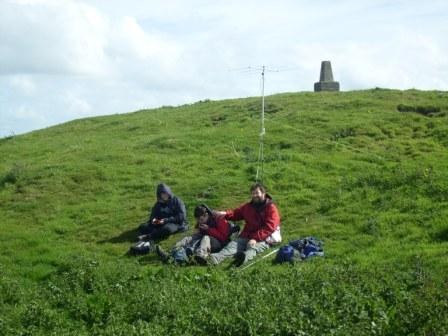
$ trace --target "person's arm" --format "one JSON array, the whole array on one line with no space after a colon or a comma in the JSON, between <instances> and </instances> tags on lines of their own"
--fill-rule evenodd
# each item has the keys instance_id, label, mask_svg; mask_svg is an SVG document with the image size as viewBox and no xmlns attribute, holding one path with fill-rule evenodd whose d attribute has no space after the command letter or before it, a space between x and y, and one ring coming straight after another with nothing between
<instances>
[{"instance_id":1,"label":"person's arm","mask_svg":"<svg viewBox=\"0 0 448 336\"><path fill-rule=\"evenodd\" d=\"M162 223L168 223L168 222L177 224L181 224L185 221L186 217L186 209L184 204L183 201L176 197L174 204L175 215L164 219Z\"/></svg>"},{"instance_id":2,"label":"person's arm","mask_svg":"<svg viewBox=\"0 0 448 336\"><path fill-rule=\"evenodd\" d=\"M222 211L214 210L212 212L214 216L221 217L225 216L226 215L226 211Z\"/></svg>"},{"instance_id":3,"label":"person's arm","mask_svg":"<svg viewBox=\"0 0 448 336\"><path fill-rule=\"evenodd\" d=\"M230 220L236 221L244 219L244 215L243 217L245 206L246 208L247 204L244 204L239 207L233 210L227 210L225 213L225 219Z\"/></svg>"},{"instance_id":4,"label":"person's arm","mask_svg":"<svg viewBox=\"0 0 448 336\"><path fill-rule=\"evenodd\" d=\"M152 208L151 211L148 222L146 223L152 224L154 219L156 219L156 217L158 210L158 202L156 202Z\"/></svg>"},{"instance_id":5,"label":"person's arm","mask_svg":"<svg viewBox=\"0 0 448 336\"><path fill-rule=\"evenodd\" d=\"M265 222L263 226L255 233L254 238L257 241L263 241L271 235L277 228L280 224L280 216L278 211L275 205L274 204L270 204L266 209L265 220Z\"/></svg>"}]
</instances>

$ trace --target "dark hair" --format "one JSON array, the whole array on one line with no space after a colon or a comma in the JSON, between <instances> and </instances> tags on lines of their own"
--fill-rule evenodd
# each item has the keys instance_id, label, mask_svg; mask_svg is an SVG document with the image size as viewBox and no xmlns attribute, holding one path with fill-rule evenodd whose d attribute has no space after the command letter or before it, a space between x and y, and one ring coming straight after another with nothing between
<instances>
[{"instance_id":1,"label":"dark hair","mask_svg":"<svg viewBox=\"0 0 448 336\"><path fill-rule=\"evenodd\" d=\"M205 214L208 214L207 208L202 205L198 205L194 210L194 216L195 218L199 218L201 216Z\"/></svg>"},{"instance_id":2,"label":"dark hair","mask_svg":"<svg viewBox=\"0 0 448 336\"><path fill-rule=\"evenodd\" d=\"M257 182L251 186L250 191L251 192L252 192L257 189L261 189L259 190L263 193L266 193L266 189L264 185L262 183L258 182Z\"/></svg>"}]
</instances>

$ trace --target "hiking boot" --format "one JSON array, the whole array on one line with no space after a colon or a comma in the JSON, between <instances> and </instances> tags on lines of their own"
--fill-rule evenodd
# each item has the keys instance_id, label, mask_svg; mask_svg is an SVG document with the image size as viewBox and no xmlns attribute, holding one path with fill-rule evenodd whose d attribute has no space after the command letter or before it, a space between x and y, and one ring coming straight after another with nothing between
<instances>
[{"instance_id":1,"label":"hiking boot","mask_svg":"<svg viewBox=\"0 0 448 336\"><path fill-rule=\"evenodd\" d=\"M238 267L245 263L246 256L245 252L241 251L238 251L234 256L234 264L237 268Z\"/></svg>"},{"instance_id":2,"label":"hiking boot","mask_svg":"<svg viewBox=\"0 0 448 336\"><path fill-rule=\"evenodd\" d=\"M145 234L143 235L139 235L138 238L139 241L145 241L149 239L150 235L149 234Z\"/></svg>"},{"instance_id":3,"label":"hiking boot","mask_svg":"<svg viewBox=\"0 0 448 336\"><path fill-rule=\"evenodd\" d=\"M199 255L195 255L194 258L195 261L198 265L205 266L208 264L207 256L198 254Z\"/></svg>"},{"instance_id":4,"label":"hiking boot","mask_svg":"<svg viewBox=\"0 0 448 336\"><path fill-rule=\"evenodd\" d=\"M169 261L169 254L164 251L159 244L158 246L157 244L156 249L156 253L163 262L166 263Z\"/></svg>"},{"instance_id":5,"label":"hiking boot","mask_svg":"<svg viewBox=\"0 0 448 336\"><path fill-rule=\"evenodd\" d=\"M130 249L128 253L131 255L143 255L149 253L151 250L151 242L149 241L141 241L143 242L138 242L138 243L130 247Z\"/></svg>"}]
</instances>

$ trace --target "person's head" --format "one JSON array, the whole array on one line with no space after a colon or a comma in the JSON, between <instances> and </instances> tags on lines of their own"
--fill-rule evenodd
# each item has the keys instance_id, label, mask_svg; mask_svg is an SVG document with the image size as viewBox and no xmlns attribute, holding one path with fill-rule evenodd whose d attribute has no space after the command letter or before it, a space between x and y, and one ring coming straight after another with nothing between
<instances>
[{"instance_id":1,"label":"person's head","mask_svg":"<svg viewBox=\"0 0 448 336\"><path fill-rule=\"evenodd\" d=\"M266 197L266 189L263 184L262 184L258 182L254 184L253 184L250 189L251 195L251 199L253 203L257 204L262 203L265 201Z\"/></svg>"},{"instance_id":2,"label":"person's head","mask_svg":"<svg viewBox=\"0 0 448 336\"><path fill-rule=\"evenodd\" d=\"M194 216L196 219L198 224L205 224L208 222L210 214L209 213L206 207L202 205L200 205L196 207L194 211Z\"/></svg>"},{"instance_id":3,"label":"person's head","mask_svg":"<svg viewBox=\"0 0 448 336\"><path fill-rule=\"evenodd\" d=\"M160 195L160 199L165 202L169 200L170 196L169 194L165 192L161 192Z\"/></svg>"},{"instance_id":4,"label":"person's head","mask_svg":"<svg viewBox=\"0 0 448 336\"><path fill-rule=\"evenodd\" d=\"M165 183L160 183L157 187L156 193L157 197L158 200L162 202L167 202L173 195L173 194L171 190L168 185L164 184Z\"/></svg>"}]
</instances>

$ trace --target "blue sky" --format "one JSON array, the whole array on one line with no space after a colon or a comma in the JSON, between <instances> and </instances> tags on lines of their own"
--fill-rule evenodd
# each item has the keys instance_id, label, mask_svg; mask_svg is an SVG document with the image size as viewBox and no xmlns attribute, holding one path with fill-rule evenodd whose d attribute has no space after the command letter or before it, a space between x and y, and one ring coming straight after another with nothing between
<instances>
[{"instance_id":1,"label":"blue sky","mask_svg":"<svg viewBox=\"0 0 448 336\"><path fill-rule=\"evenodd\" d=\"M403 89L448 90L448 1L369 1L355 0L329 1L325 0L267 1L183 1L43 0L0 0L0 137L27 132L75 119L98 115L121 113L164 105L177 105L208 99L254 96L260 94L260 78L258 73L243 73L230 70L251 66L265 65L274 69L290 69L288 71L267 74L266 93L311 91L319 76L320 61L331 60L335 79L340 82L342 91L380 87Z\"/></svg>"}]
</instances>

